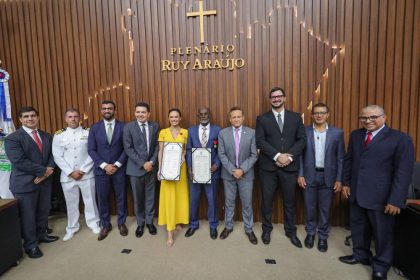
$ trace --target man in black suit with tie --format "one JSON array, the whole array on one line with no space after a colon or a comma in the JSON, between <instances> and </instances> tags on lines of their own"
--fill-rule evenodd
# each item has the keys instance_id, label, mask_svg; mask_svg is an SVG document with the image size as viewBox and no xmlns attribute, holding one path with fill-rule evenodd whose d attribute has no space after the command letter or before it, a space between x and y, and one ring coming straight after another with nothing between
<instances>
[{"instance_id":1,"label":"man in black suit with tie","mask_svg":"<svg viewBox=\"0 0 420 280\"><path fill-rule=\"evenodd\" d=\"M294 246L301 248L302 244L296 234L295 215L295 190L299 167L299 156L301 155L306 144L306 132L300 114L286 110L284 106L286 100L285 91L277 86L270 91L269 96L272 109L269 111L257 117L256 128L256 141L257 147L260 151L259 161L262 190L262 240L264 244L270 244L270 234L273 228L272 223L272 205L275 192L280 183L283 194L284 204L284 227L286 235Z\"/></svg>"},{"instance_id":2,"label":"man in black suit with tie","mask_svg":"<svg viewBox=\"0 0 420 280\"><path fill-rule=\"evenodd\" d=\"M50 243L59 239L55 236L49 236L47 232L48 224L48 216L51 205L52 174L54 170L54 164L51 147L52 139L51 135L38 129L39 115L37 110L32 107L23 107L19 112L19 119L22 124L21 128L6 137L5 142L5 151L12 165L12 171L10 179L10 189L14 196L18 201L19 212L22 234L24 241L23 246L29 258L39 258L43 256L42 251L38 248L39 243Z\"/></svg>"},{"instance_id":3,"label":"man in black suit with tie","mask_svg":"<svg viewBox=\"0 0 420 280\"><path fill-rule=\"evenodd\" d=\"M363 128L357 129L351 133L347 152L344 163L343 190L344 196L350 200L350 222L353 244L353 254L340 257L340 261L349 264L372 264L372 280L387 279L387 273L392 263L394 246L394 234L395 216L400 213L400 209L405 207L408 190L413 171L414 159L414 149L412 139L406 134L391 128L385 123L386 115L383 108L377 105L369 105L361 110L359 119ZM376 255L372 257L370 246L373 235L375 242L375 249Z\"/></svg>"}]
</instances>

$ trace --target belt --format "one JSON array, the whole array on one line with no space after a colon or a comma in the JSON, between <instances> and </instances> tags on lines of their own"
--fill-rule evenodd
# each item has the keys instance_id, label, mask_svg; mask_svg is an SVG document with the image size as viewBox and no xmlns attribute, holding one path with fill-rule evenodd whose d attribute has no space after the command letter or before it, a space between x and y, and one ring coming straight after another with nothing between
<instances>
[{"instance_id":1,"label":"belt","mask_svg":"<svg viewBox=\"0 0 420 280\"><path fill-rule=\"evenodd\" d=\"M324 168L315 167L315 171L318 172L324 172Z\"/></svg>"}]
</instances>

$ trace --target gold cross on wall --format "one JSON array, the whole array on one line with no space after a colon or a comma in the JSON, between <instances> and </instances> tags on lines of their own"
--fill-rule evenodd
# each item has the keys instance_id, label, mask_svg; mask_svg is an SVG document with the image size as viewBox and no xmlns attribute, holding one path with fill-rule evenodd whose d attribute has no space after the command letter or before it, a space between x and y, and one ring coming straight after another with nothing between
<instances>
[{"instance_id":1,"label":"gold cross on wall","mask_svg":"<svg viewBox=\"0 0 420 280\"><path fill-rule=\"evenodd\" d=\"M199 16L200 18L200 33L201 43L204 43L204 16L216 15L216 10L214 10L204 11L203 4L203 0L200 0L199 3L199 11L197 12L191 12L187 13L187 17L195 17Z\"/></svg>"}]
</instances>

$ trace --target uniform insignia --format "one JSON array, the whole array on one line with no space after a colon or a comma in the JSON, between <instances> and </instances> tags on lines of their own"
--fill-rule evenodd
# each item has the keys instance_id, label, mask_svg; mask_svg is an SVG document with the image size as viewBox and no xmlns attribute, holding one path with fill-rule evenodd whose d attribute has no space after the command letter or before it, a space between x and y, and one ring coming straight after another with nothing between
<instances>
[{"instance_id":1,"label":"uniform insignia","mask_svg":"<svg viewBox=\"0 0 420 280\"><path fill-rule=\"evenodd\" d=\"M55 132L55 135L58 135L67 130L65 129L67 128L63 128Z\"/></svg>"}]
</instances>

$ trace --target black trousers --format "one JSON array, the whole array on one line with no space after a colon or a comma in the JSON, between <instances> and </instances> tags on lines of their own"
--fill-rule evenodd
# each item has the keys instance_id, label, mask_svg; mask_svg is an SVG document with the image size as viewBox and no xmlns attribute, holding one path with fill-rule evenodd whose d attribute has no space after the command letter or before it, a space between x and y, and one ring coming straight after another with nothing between
<instances>
[{"instance_id":1,"label":"black trousers","mask_svg":"<svg viewBox=\"0 0 420 280\"><path fill-rule=\"evenodd\" d=\"M276 191L280 186L283 195L284 225L286 236L295 235L297 229L295 223L296 216L295 205L295 197L297 178L298 172L293 172L285 171L280 168L273 171L269 171L260 169L260 175L262 187L261 186L262 194L262 226L263 232L271 232L273 228L272 222L273 202Z\"/></svg>"},{"instance_id":2,"label":"black trousers","mask_svg":"<svg viewBox=\"0 0 420 280\"><path fill-rule=\"evenodd\" d=\"M23 246L25 250L28 250L38 246L38 239L47 235L48 221L48 217L51 206L51 183L40 183L38 189L34 191L25 193L13 193L14 197L17 198L19 211L22 236L24 241Z\"/></svg>"}]
</instances>

